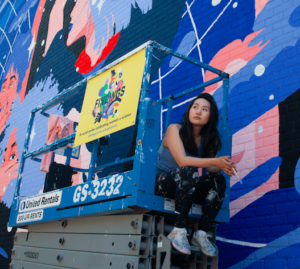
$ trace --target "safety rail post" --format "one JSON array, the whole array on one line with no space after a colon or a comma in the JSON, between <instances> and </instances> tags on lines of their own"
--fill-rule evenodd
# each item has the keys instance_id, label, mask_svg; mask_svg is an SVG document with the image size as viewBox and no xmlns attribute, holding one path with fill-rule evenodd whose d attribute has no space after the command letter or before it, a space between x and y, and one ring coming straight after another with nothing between
<instances>
[{"instance_id":1,"label":"safety rail post","mask_svg":"<svg viewBox=\"0 0 300 269\"><path fill-rule=\"evenodd\" d=\"M165 133L167 129L171 122L172 114L173 105L174 101L174 96L172 95L170 95L168 99L167 110L168 108L167 113L166 124L165 129Z\"/></svg>"},{"instance_id":2,"label":"safety rail post","mask_svg":"<svg viewBox=\"0 0 300 269\"><path fill-rule=\"evenodd\" d=\"M95 175L95 165L97 157L97 153L99 144L99 140L101 139L97 139L93 141L93 145L91 158L90 161L88 177L88 181L94 180L95 177L94 173Z\"/></svg>"},{"instance_id":3,"label":"safety rail post","mask_svg":"<svg viewBox=\"0 0 300 269\"><path fill-rule=\"evenodd\" d=\"M142 82L142 86L140 100L144 100L149 95L150 79L151 65L153 52L153 48L150 44L146 47L145 56L146 57L144 69Z\"/></svg>"},{"instance_id":4,"label":"safety rail post","mask_svg":"<svg viewBox=\"0 0 300 269\"><path fill-rule=\"evenodd\" d=\"M142 171L141 170L142 161L144 157L144 149L143 145L144 141L146 120L147 115L147 111L149 103L145 100L148 99L150 83L150 75L152 58L153 52L153 48L151 44L146 47L145 56L146 57L143 75L141 92L139 101L138 110L138 127L136 141L136 147L134 159L133 169L137 177L138 186L137 187L138 190L144 190L143 180L140 176Z\"/></svg>"},{"instance_id":5,"label":"safety rail post","mask_svg":"<svg viewBox=\"0 0 300 269\"><path fill-rule=\"evenodd\" d=\"M24 147L22 153L19 170L18 172L18 176L16 184L16 186L13 199L13 204L15 204L15 208L17 205L17 201L19 198L20 187L22 180L23 173L25 162L26 157L24 156L27 154L29 141L31 133L34 120L35 116L35 113L32 111L30 114L29 122L28 124L26 137L24 143Z\"/></svg>"},{"instance_id":6,"label":"safety rail post","mask_svg":"<svg viewBox=\"0 0 300 269\"><path fill-rule=\"evenodd\" d=\"M228 119L228 102L229 86L229 78L223 78L223 115L222 120L223 124L226 124Z\"/></svg>"}]
</instances>

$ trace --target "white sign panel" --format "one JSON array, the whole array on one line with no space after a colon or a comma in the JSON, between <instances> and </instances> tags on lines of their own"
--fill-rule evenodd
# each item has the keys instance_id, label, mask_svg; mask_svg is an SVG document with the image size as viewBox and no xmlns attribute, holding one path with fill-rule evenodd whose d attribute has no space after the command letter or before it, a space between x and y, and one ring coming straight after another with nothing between
<instances>
[{"instance_id":1,"label":"white sign panel","mask_svg":"<svg viewBox=\"0 0 300 269\"><path fill-rule=\"evenodd\" d=\"M26 213L18 214L17 219L17 223L31 222L34 221L42 220L43 218L43 210L39 210L37 211Z\"/></svg>"},{"instance_id":2,"label":"white sign panel","mask_svg":"<svg viewBox=\"0 0 300 269\"><path fill-rule=\"evenodd\" d=\"M19 213L24 212L40 209L56 206L60 205L62 196L62 192L60 189L59 191L55 191L43 194L37 196L24 199L20 201L19 208Z\"/></svg>"}]
</instances>

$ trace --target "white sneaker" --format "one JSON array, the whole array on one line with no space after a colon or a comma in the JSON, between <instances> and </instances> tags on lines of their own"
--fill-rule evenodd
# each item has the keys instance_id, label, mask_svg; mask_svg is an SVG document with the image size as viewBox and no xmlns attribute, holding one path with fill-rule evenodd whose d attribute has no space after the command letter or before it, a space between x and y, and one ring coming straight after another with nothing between
<instances>
[{"instance_id":1,"label":"white sneaker","mask_svg":"<svg viewBox=\"0 0 300 269\"><path fill-rule=\"evenodd\" d=\"M216 247L209 241L207 233L204 231L198 231L198 234L194 233L191 242L191 244L195 246L200 247L202 252L208 256L214 257L212 256L218 256L218 251Z\"/></svg>"},{"instance_id":2,"label":"white sneaker","mask_svg":"<svg viewBox=\"0 0 300 269\"><path fill-rule=\"evenodd\" d=\"M187 233L186 229L180 230L175 230L173 229L167 237L171 242L174 248L183 253L189 255L191 254L190 246L188 241L187 238Z\"/></svg>"}]
</instances>

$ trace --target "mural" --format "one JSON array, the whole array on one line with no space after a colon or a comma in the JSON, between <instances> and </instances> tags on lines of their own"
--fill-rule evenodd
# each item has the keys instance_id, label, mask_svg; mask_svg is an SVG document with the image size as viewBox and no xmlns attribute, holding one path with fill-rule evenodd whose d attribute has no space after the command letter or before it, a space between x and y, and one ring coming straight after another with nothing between
<instances>
[{"instance_id":1,"label":"mural","mask_svg":"<svg viewBox=\"0 0 300 269\"><path fill-rule=\"evenodd\" d=\"M299 100L300 76L299 59L300 41L300 0L287 1L273 0L121 0L0 0L0 157L2 161L0 168L0 192L1 206L9 211L18 172L19 162L27 128L28 115L32 109L150 39L230 73L229 122L233 129L233 157L243 184L235 177L231 178L230 208L231 222L218 226L218 240L221 268L257 268L272 267L273 260L278 260L275 268L296 267L288 260L291 256L299 258L299 199L299 164L300 152L295 150L290 154L291 147L288 140L299 140L296 124L290 132L290 123L297 119L299 105L291 105L290 99ZM177 58L155 52L156 59L153 63L151 91L150 97L158 99L194 86L214 78L214 74L184 62ZM98 161L110 161L131 155L135 129L133 126L130 130L110 137L112 143L100 153ZM45 175L40 170L40 163L27 161L21 191L23 197L37 194L42 191ZM48 112L68 117L75 122L79 120L84 89L76 99L67 101ZM44 145L47 129L47 119L40 115L35 118L33 131L30 136L30 148L34 149ZM82 145L79 159L72 159L71 165L87 169L92 149L88 145ZM178 121L193 95L177 101L174 106L174 121ZM222 112L222 87L220 83L202 90L214 95ZM0 266L7 266L9 249L3 247L4 233L0 233ZM83 183L87 177L84 172L73 176L73 184ZM121 145L122 138L129 142L117 153L111 145ZM64 156L56 156L56 162L65 162ZM160 117L164 120L167 114L164 106ZM105 171L100 176L117 171ZM118 171L124 171L124 167L120 166ZM14 230L6 232L13 234Z\"/></svg>"}]
</instances>

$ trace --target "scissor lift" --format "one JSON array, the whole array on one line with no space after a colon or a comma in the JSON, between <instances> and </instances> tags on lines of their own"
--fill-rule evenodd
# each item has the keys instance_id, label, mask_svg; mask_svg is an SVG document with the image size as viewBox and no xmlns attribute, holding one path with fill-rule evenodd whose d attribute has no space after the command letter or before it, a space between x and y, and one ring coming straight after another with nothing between
<instances>
[{"instance_id":1,"label":"scissor lift","mask_svg":"<svg viewBox=\"0 0 300 269\"><path fill-rule=\"evenodd\" d=\"M190 94L215 83L223 81L223 103L222 116L218 126L221 136L223 146L218 155L231 155L232 132L228 124L228 100L229 78L228 74L196 60L165 47L153 41L149 41L85 79L41 105L31 111L24 147L21 158L19 172L10 215L9 225L15 227L28 227L28 233L17 233L13 250L11 268L29 269L88 268L125 268L132 269L155 268L159 269L182 268L206 268L208 263L212 262L211 268L217 268L217 259L210 261L195 248L193 254L189 258L173 249L165 236L171 230L174 218L173 200L154 195L157 150L161 142L159 138L161 111L163 105L167 105L167 112L166 127L170 124L174 100ZM39 111L44 116L49 117L46 111L73 96L84 88L87 81L107 70L145 48L146 57L139 103L135 155L102 165L96 167L97 152L100 145L100 139L94 140L90 164L88 169L72 167L74 171L88 172L88 178L86 182L81 184L23 199L20 196L20 188L26 159L41 161L38 157L49 151L53 151L75 141L75 133L36 150L28 152L29 140L35 116ZM153 50L158 50L184 60L219 75L211 80L177 94L171 95L159 100L149 99L150 74ZM95 180L95 174L105 168L133 161L133 169L128 171ZM227 187L223 206L215 220L216 223L229 222L229 177L224 174L227 182ZM54 201L51 206L46 205L38 210L30 209L24 209L24 205L28 200L37 201L45 197ZM195 221L200 218L201 212L200 206L194 205L189 215L190 219ZM195 224L191 224L189 230L190 234ZM215 229L211 232L215 239ZM70 163L70 158L65 162Z\"/></svg>"}]
</instances>

